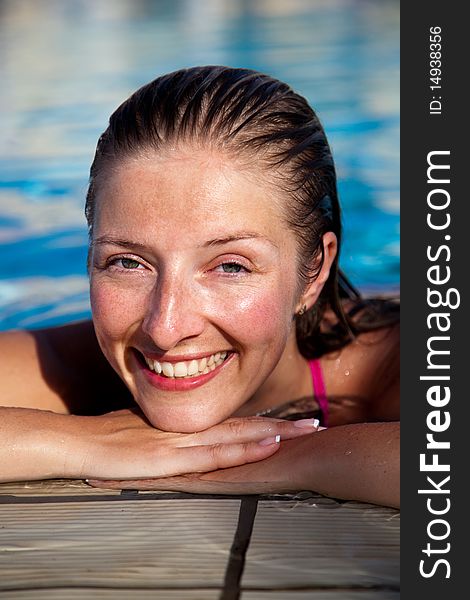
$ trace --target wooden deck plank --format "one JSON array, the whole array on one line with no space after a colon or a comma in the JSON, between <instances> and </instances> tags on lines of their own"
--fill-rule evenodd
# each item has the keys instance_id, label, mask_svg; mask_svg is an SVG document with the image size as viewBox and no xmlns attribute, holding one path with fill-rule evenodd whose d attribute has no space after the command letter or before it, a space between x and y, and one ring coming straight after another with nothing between
<instances>
[{"instance_id":1,"label":"wooden deck plank","mask_svg":"<svg viewBox=\"0 0 470 600\"><path fill-rule=\"evenodd\" d=\"M40 481L3 483L0 484L0 495L31 496L64 496L90 494L111 495L109 494L120 495L120 490L108 490L92 488L82 480L44 480Z\"/></svg>"},{"instance_id":2,"label":"wooden deck plank","mask_svg":"<svg viewBox=\"0 0 470 600\"><path fill-rule=\"evenodd\" d=\"M23 504L0 504L0 589L35 589L60 587L155 588L216 588L222 586L227 562L237 522L240 503L238 499L227 498L223 500L158 500L82 502Z\"/></svg>"},{"instance_id":3,"label":"wooden deck plank","mask_svg":"<svg viewBox=\"0 0 470 600\"><path fill-rule=\"evenodd\" d=\"M47 480L23 482L0 483L0 497L3 495L28 496L68 496L75 495L79 496L92 494L95 495L121 495L121 490L94 488L89 485L83 480L54 479L56 480ZM168 492L152 490L150 491L139 491L139 494L163 495Z\"/></svg>"},{"instance_id":4,"label":"wooden deck plank","mask_svg":"<svg viewBox=\"0 0 470 600\"><path fill-rule=\"evenodd\" d=\"M300 591L288 590L275 591L271 590L264 590L246 591L242 593L240 600L399 600L401 594L397 591L380 589L368 590L360 590L343 589L339 590L304 590Z\"/></svg>"},{"instance_id":5,"label":"wooden deck plank","mask_svg":"<svg viewBox=\"0 0 470 600\"><path fill-rule=\"evenodd\" d=\"M122 590L116 589L86 588L64 588L52 589L48 588L40 590L21 590L4 592L8 596L5 596L0 591L0 598L11 600L99 600L130 600L157 600L217 600L220 596L220 590L214 589L196 589L192 590L182 589L172 590L155 588L143 590L133 589L126 589Z\"/></svg>"},{"instance_id":6,"label":"wooden deck plank","mask_svg":"<svg viewBox=\"0 0 470 600\"><path fill-rule=\"evenodd\" d=\"M325 501L281 502L260 501L242 579L242 588L254 589L258 588L291 589L335 587L379 586L398 590L399 582L399 512L391 509L356 503L329 503Z\"/></svg>"},{"instance_id":7,"label":"wooden deck plank","mask_svg":"<svg viewBox=\"0 0 470 600\"><path fill-rule=\"evenodd\" d=\"M140 598L158 597L163 600L210 600L223 597L222 588L238 518L241 498L172 497L164 493L125 491L92 489L82 481L52 480L0 485L0 597L10 600L37 599ZM399 599L398 561L399 511L350 502L342 503L310 493L301 493L294 497L286 495L260 498L241 582L241 600L393 600Z\"/></svg>"}]
</instances>

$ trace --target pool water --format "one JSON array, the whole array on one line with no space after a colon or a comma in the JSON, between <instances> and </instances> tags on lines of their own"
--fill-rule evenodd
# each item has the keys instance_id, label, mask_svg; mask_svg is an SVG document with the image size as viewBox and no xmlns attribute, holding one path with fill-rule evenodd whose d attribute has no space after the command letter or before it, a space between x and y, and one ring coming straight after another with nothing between
<instances>
[{"instance_id":1,"label":"pool water","mask_svg":"<svg viewBox=\"0 0 470 600\"><path fill-rule=\"evenodd\" d=\"M84 318L90 316L86 268L87 234L83 208L89 168L99 134L105 129L110 112L138 87L165 72L197 64L225 64L262 70L287 82L310 100L323 122L336 159L345 231L341 265L355 285L369 291L397 291L399 280L399 1L332 0L239 0L67 0L6 0L0 4L0 31L2 98L0 119L0 245L3 259L0 263L0 330L18 327L34 328Z\"/></svg>"}]
</instances>

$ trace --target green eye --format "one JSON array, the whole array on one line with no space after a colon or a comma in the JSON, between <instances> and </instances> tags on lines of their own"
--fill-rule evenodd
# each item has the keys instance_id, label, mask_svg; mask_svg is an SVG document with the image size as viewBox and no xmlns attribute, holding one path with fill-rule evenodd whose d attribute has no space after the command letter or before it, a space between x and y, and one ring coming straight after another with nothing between
<instances>
[{"instance_id":1,"label":"green eye","mask_svg":"<svg viewBox=\"0 0 470 600\"><path fill-rule=\"evenodd\" d=\"M141 264L137 261L129 258L121 258L120 261L122 265L125 269L137 269L140 265Z\"/></svg>"},{"instance_id":2,"label":"green eye","mask_svg":"<svg viewBox=\"0 0 470 600\"><path fill-rule=\"evenodd\" d=\"M224 263L221 265L223 272L228 273L238 273L244 268L243 266L236 263Z\"/></svg>"}]
</instances>

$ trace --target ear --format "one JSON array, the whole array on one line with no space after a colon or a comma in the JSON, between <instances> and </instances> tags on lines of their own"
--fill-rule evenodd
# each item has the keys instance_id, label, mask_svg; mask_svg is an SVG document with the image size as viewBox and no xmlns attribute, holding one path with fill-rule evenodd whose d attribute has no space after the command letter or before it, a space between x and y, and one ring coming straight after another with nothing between
<instances>
[{"instance_id":1,"label":"ear","mask_svg":"<svg viewBox=\"0 0 470 600\"><path fill-rule=\"evenodd\" d=\"M331 266L336 256L338 247L336 235L332 232L327 232L323 237L324 259L322 267L316 279L306 287L300 299L296 312L298 312L303 306L305 311L306 310L310 309L316 302L322 290L324 285L328 279L330 272Z\"/></svg>"}]
</instances>

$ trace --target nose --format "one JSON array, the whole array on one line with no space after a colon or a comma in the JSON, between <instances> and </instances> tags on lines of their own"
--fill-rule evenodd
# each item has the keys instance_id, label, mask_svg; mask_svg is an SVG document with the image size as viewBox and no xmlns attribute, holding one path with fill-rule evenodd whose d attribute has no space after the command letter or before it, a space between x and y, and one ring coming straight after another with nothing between
<instances>
[{"instance_id":1,"label":"nose","mask_svg":"<svg viewBox=\"0 0 470 600\"><path fill-rule=\"evenodd\" d=\"M181 341L198 336L204 331L206 323L203 306L194 287L184 281L182 277L175 274L165 275L161 274L149 299L144 320L142 326L144 333L148 335L160 350L167 351L177 346Z\"/></svg>"}]
</instances>

